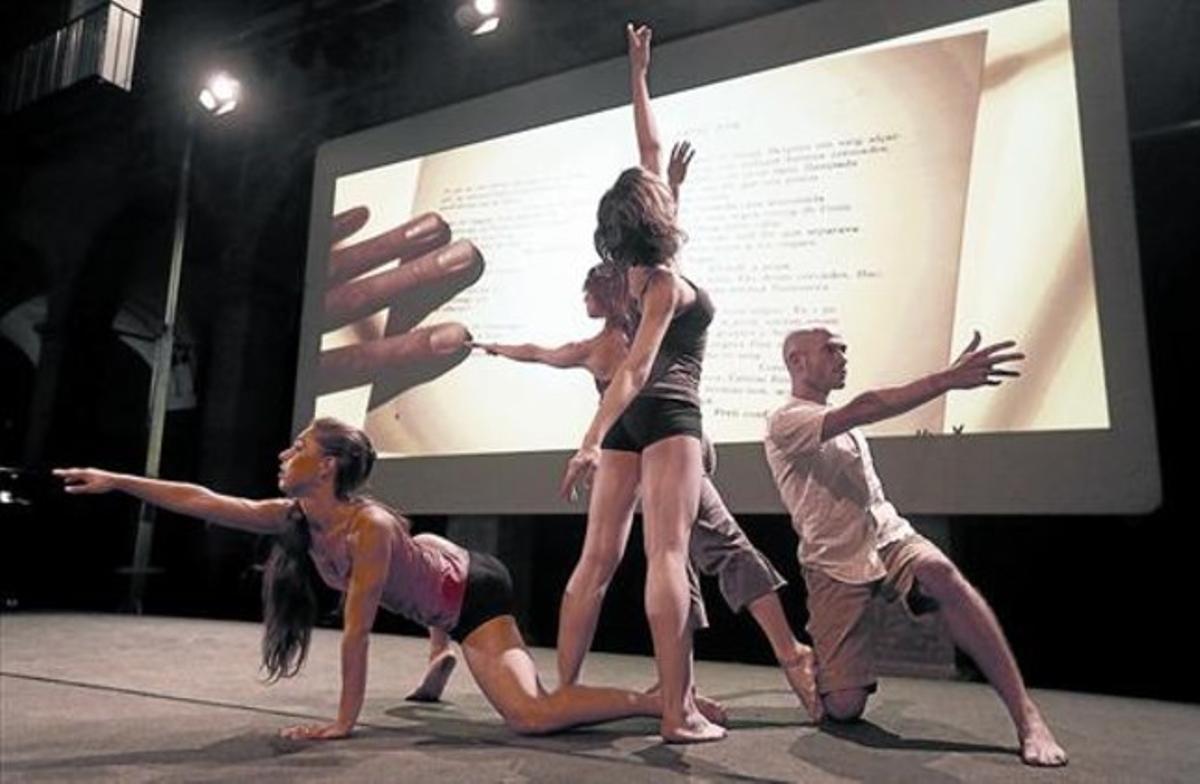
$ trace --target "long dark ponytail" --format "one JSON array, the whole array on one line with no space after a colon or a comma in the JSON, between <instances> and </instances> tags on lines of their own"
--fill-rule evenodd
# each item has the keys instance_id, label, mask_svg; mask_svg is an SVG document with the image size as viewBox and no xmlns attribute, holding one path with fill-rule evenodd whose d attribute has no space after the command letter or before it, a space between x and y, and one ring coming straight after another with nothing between
<instances>
[{"instance_id":1,"label":"long dark ponytail","mask_svg":"<svg viewBox=\"0 0 1200 784\"><path fill-rule=\"evenodd\" d=\"M262 645L263 665L269 683L296 675L305 661L318 611L317 597L313 587L315 572L309 553L312 541L308 520L297 502L293 506L286 529L277 535L265 568L262 593L265 625ZM324 455L335 458L337 464L334 489L337 499L351 501L354 493L365 481L375 461L375 450L364 432L333 418L321 418L314 421L309 429Z\"/></svg>"},{"instance_id":2,"label":"long dark ponytail","mask_svg":"<svg viewBox=\"0 0 1200 784\"><path fill-rule=\"evenodd\" d=\"M308 522L297 502L289 515L288 527L276 537L265 568L262 590L265 628L262 644L262 665L269 683L297 674L305 660L318 611L317 597L313 587L314 568L308 554L311 538Z\"/></svg>"}]
</instances>

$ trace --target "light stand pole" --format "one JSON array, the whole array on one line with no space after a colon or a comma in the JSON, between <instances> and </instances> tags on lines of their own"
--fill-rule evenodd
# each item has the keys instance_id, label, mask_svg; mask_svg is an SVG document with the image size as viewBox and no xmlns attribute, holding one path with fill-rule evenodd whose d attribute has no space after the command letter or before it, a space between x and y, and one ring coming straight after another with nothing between
<instances>
[{"instance_id":1,"label":"light stand pole","mask_svg":"<svg viewBox=\"0 0 1200 784\"><path fill-rule=\"evenodd\" d=\"M195 112L189 108L186 126L184 148L180 165L170 265L163 320L155 345L148 408L149 432L144 476L156 479L159 475L175 334L175 325L188 216L190 173L194 136ZM150 566L150 556L157 508L144 501L140 503L132 566L127 569L131 577L129 605L133 612L141 614L147 575L158 570Z\"/></svg>"},{"instance_id":2,"label":"light stand pole","mask_svg":"<svg viewBox=\"0 0 1200 784\"><path fill-rule=\"evenodd\" d=\"M149 432L144 475L156 479L159 474L175 337L175 327L189 209L189 187L196 118L196 109L188 106L184 148L180 165L169 275L161 330L156 340L148 406ZM156 508L144 500L140 505L132 565L125 570L131 575L128 605L132 612L141 615L147 575L161 570L150 566ZM211 79L199 96L200 103L210 114L223 115L236 108L240 85L223 73Z\"/></svg>"}]
</instances>

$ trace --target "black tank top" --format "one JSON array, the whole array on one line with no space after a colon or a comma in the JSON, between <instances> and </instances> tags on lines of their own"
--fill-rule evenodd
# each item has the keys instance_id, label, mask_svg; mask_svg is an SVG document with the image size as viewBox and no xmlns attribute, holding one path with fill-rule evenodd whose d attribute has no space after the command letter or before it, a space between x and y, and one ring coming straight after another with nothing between
<instances>
[{"instance_id":1,"label":"black tank top","mask_svg":"<svg viewBox=\"0 0 1200 784\"><path fill-rule=\"evenodd\" d=\"M646 384L637 396L678 400L700 406L699 389L707 330L715 314L715 308L708 293L687 279L682 278L696 293L696 299L687 309L675 314L664 336L653 364Z\"/></svg>"}]
</instances>

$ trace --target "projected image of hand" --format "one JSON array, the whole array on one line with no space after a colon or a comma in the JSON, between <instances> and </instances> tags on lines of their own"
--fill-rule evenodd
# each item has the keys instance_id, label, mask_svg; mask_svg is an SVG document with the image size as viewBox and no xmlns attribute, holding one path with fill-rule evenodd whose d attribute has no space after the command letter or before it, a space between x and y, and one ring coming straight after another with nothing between
<instances>
[{"instance_id":1,"label":"projected image of hand","mask_svg":"<svg viewBox=\"0 0 1200 784\"><path fill-rule=\"evenodd\" d=\"M372 401L380 401L444 374L469 356L471 335L464 325L454 322L416 327L427 315L478 280L485 266L479 250L468 240L451 241L451 229L437 213L425 213L378 235L345 246L340 243L360 230L370 217L367 207L356 207L334 216L324 307L324 331L340 328L388 307L387 325L381 337L321 352L318 391L323 394L369 383L374 385ZM393 261L400 261L395 268L365 275Z\"/></svg>"}]
</instances>

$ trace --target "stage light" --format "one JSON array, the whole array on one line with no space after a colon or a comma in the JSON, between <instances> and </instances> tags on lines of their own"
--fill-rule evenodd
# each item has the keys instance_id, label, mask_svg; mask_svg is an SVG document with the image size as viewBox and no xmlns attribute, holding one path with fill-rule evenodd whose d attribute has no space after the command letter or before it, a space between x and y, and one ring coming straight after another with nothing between
<instances>
[{"instance_id":1,"label":"stage light","mask_svg":"<svg viewBox=\"0 0 1200 784\"><path fill-rule=\"evenodd\" d=\"M495 0L468 0L459 4L454 13L454 18L459 27L475 36L485 35L496 30L500 24L499 3Z\"/></svg>"},{"instance_id":2,"label":"stage light","mask_svg":"<svg viewBox=\"0 0 1200 784\"><path fill-rule=\"evenodd\" d=\"M240 97L241 88L240 81L221 71L211 77L199 94L198 99L202 107L211 114L218 116L226 114L234 110Z\"/></svg>"}]
</instances>

